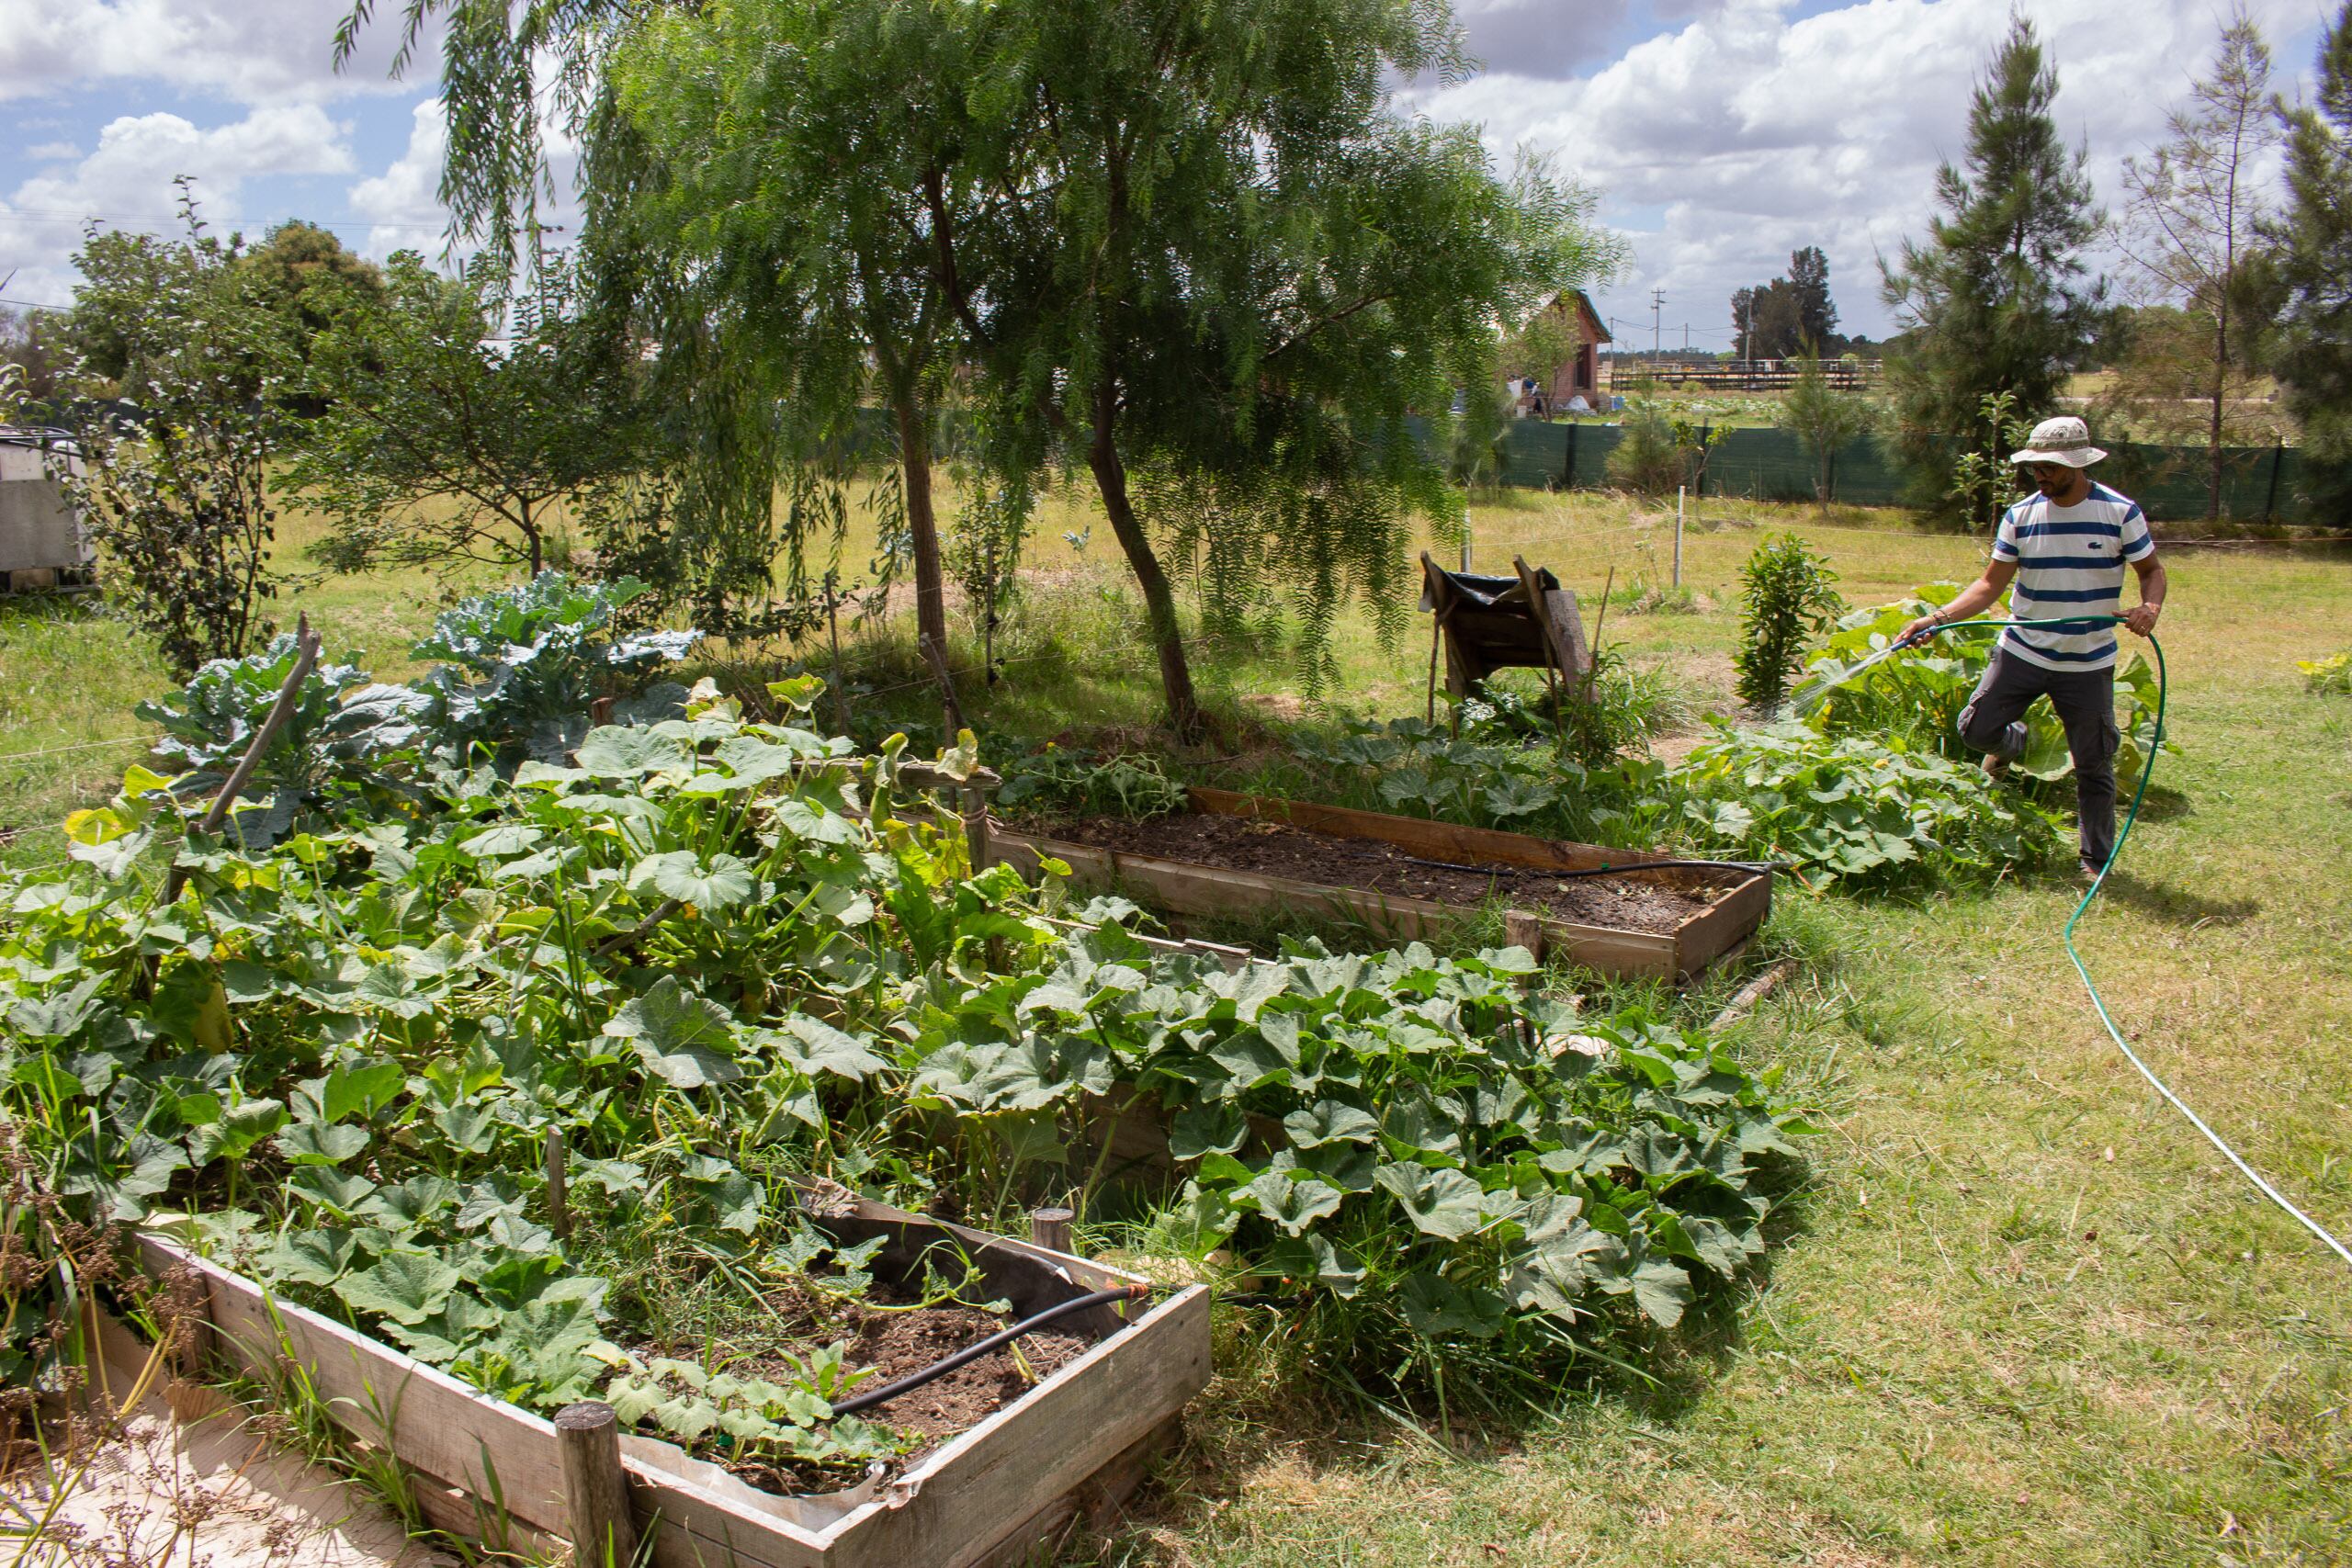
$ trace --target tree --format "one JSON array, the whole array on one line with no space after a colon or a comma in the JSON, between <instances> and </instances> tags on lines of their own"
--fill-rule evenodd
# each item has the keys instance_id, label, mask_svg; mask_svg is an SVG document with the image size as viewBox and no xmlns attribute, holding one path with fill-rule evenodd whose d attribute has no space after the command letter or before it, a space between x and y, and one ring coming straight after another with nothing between
<instances>
[{"instance_id":1,"label":"tree","mask_svg":"<svg viewBox=\"0 0 2352 1568\"><path fill-rule=\"evenodd\" d=\"M1742 568L1743 592L1742 645L1734 654L1737 694L1755 713L1769 714L1780 706L1791 683L1803 668L1809 637L1830 629L1846 608L1834 585L1838 576L1798 535L1783 534L1763 539Z\"/></svg>"},{"instance_id":2,"label":"tree","mask_svg":"<svg viewBox=\"0 0 2352 1568\"><path fill-rule=\"evenodd\" d=\"M1834 351L1838 313L1828 291L1826 257L1817 247L1807 246L1792 253L1789 274L1761 285L1736 290L1732 298L1732 321L1738 355L1753 359L1781 358Z\"/></svg>"},{"instance_id":3,"label":"tree","mask_svg":"<svg viewBox=\"0 0 2352 1568\"><path fill-rule=\"evenodd\" d=\"M2197 389L2209 408L2204 437L2209 455L2207 517L2220 516L2226 417L2252 377L2254 365L2241 345L2254 336L2232 313L2243 296L2242 262L2256 245L2265 209L2254 165L2278 138L2268 107L2271 57L2259 30L2241 4L2232 13L2210 73L2193 85L2189 100L2168 115L2166 139L2144 158L2128 158L2122 172L2128 205L2120 232L2124 251L2156 303L2177 305L2203 348L2188 362L2202 365ZM2144 323L2157 330L2136 334L2146 352L2125 361L2126 383L2155 383L2146 390L2155 400L2174 398L2186 347L2173 321L2160 317Z\"/></svg>"},{"instance_id":4,"label":"tree","mask_svg":"<svg viewBox=\"0 0 2352 1568\"><path fill-rule=\"evenodd\" d=\"M647 457L622 335L611 321L582 310L567 266L551 263L508 314L506 335L479 285L440 276L412 251L393 255L380 302L349 291L315 339L299 385L323 411L305 426L288 479L334 525L321 555L341 570L355 570L386 560L447 569L467 565L519 566L535 577L543 568L555 502L637 472Z\"/></svg>"},{"instance_id":5,"label":"tree","mask_svg":"<svg viewBox=\"0 0 2352 1568\"><path fill-rule=\"evenodd\" d=\"M1875 413L1868 399L1831 388L1817 354L1808 353L1799 358L1799 377L1784 401L1783 419L1815 459L1816 498L1825 513L1832 499L1834 455L1838 447L1870 429Z\"/></svg>"},{"instance_id":6,"label":"tree","mask_svg":"<svg viewBox=\"0 0 2352 1568\"><path fill-rule=\"evenodd\" d=\"M77 339L107 341L119 353L119 372L109 379L85 370L72 389L93 396L111 378L132 412L87 422L77 434L81 473L60 469L59 478L105 552L110 582L138 623L157 636L166 663L184 676L211 659L239 657L273 629L260 608L276 592L267 570L276 514L266 490L277 421L269 405L277 341L274 317L233 276L238 250L207 232L183 185L184 239L93 231L74 260L85 281L72 323Z\"/></svg>"},{"instance_id":7,"label":"tree","mask_svg":"<svg viewBox=\"0 0 2352 1568\"><path fill-rule=\"evenodd\" d=\"M956 329L937 280L930 202L956 214L972 200L958 148L963 112L954 90L969 29L987 25L985 12L808 1L799 4L724 5L667 13L639 29L609 66L628 138L605 138L590 170L600 192L593 243L622 273L664 343L718 335L725 354L786 411L779 459L808 463L844 445L867 395L878 393L895 434L898 483L882 493L912 556L919 641L944 692L949 732L962 727L949 673L941 536L932 481L940 404L955 358Z\"/></svg>"},{"instance_id":8,"label":"tree","mask_svg":"<svg viewBox=\"0 0 2352 1568\"><path fill-rule=\"evenodd\" d=\"M2302 425L2306 482L2321 503L2341 513L2352 507L2352 0L2347 1L2324 35L2318 59L2317 103L2286 112L2288 201L2281 218L2267 231L2283 299L2269 355L2290 409Z\"/></svg>"},{"instance_id":9,"label":"tree","mask_svg":"<svg viewBox=\"0 0 2352 1568\"><path fill-rule=\"evenodd\" d=\"M1951 438L1973 439L1984 398L2007 390L2025 411L2046 409L2097 333L2105 312L2103 284L2089 279L2084 254L2105 222L2084 170L2087 151L2064 147L2050 111L2059 84L2030 20L2018 16L1973 95L1964 163L1938 170L1936 216L1927 243L1905 242L1897 264L1883 264L1883 297L1907 335L1902 353L1890 360L1890 385L1897 423L1897 441L1929 503L1951 501ZM1990 522L1982 501L1968 504L1971 523Z\"/></svg>"},{"instance_id":10,"label":"tree","mask_svg":"<svg viewBox=\"0 0 2352 1568\"><path fill-rule=\"evenodd\" d=\"M19 373L18 394L29 403L48 403L56 397L70 371L72 354L67 339L67 313L40 309L21 310L0 306L0 362L15 366Z\"/></svg>"},{"instance_id":11,"label":"tree","mask_svg":"<svg viewBox=\"0 0 2352 1568\"><path fill-rule=\"evenodd\" d=\"M272 228L260 246L245 249L237 259L237 272L257 299L284 316L296 337L302 342L326 327L334 314L346 307L355 297L367 304L382 300L384 277L379 267L345 249L334 233L300 220L289 220Z\"/></svg>"},{"instance_id":12,"label":"tree","mask_svg":"<svg viewBox=\"0 0 2352 1568\"><path fill-rule=\"evenodd\" d=\"M1828 265L1825 254L1816 246L1806 246L1792 253L1787 280L1792 297L1799 351L1817 355L1831 352L1838 314L1828 288Z\"/></svg>"},{"instance_id":13,"label":"tree","mask_svg":"<svg viewBox=\"0 0 2352 1568\"><path fill-rule=\"evenodd\" d=\"M1201 728L1170 565L1197 567L1212 615L1287 596L1302 610L1311 674L1338 601L1355 592L1393 625L1400 613L1406 521L1417 514L1450 526L1455 503L1409 433L1410 414L1448 407L1453 388L1495 384L1494 321L1520 319L1545 291L1587 280L1609 253L1589 226L1589 198L1531 168L1510 186L1494 177L1474 133L1407 120L1389 107L1385 83L1459 63L1459 38L1442 15L1409 0L1248 0L1224 6L1171 7L1150 0L1030 0L978 74L996 85L973 143L999 161L975 183L1020 196L989 223L943 246L945 281L980 366L997 423L1082 457L1142 597L1171 724L1188 739ZM987 288L974 288L962 262L987 257Z\"/></svg>"}]
</instances>

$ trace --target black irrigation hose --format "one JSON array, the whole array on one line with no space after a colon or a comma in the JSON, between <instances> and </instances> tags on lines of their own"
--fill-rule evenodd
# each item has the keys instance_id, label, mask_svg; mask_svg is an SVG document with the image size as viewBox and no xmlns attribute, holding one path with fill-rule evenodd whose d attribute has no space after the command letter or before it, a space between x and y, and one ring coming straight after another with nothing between
<instances>
[{"instance_id":1,"label":"black irrigation hose","mask_svg":"<svg viewBox=\"0 0 2352 1568\"><path fill-rule=\"evenodd\" d=\"M1486 876L1509 876L1547 881L1584 877L1620 875L1636 872L1672 869L1705 869L1736 870L1753 874L1794 869L1794 863L1687 859L1669 859L1612 864L1605 863L1596 867L1564 870L1553 870L1497 865L1478 866L1405 855L1408 863Z\"/></svg>"},{"instance_id":2,"label":"black irrigation hose","mask_svg":"<svg viewBox=\"0 0 2352 1568\"><path fill-rule=\"evenodd\" d=\"M1123 1301L1146 1299L1153 1287L1139 1283L1100 1290L1054 1305L899 1380L831 1404L835 1416L854 1414L888 1403L1058 1319L1092 1307Z\"/></svg>"}]
</instances>

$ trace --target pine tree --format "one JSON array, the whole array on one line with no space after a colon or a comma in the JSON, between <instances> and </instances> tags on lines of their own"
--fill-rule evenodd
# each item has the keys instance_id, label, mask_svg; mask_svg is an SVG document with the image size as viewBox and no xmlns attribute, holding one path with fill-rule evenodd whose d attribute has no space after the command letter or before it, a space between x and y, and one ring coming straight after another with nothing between
<instances>
[{"instance_id":1,"label":"pine tree","mask_svg":"<svg viewBox=\"0 0 2352 1568\"><path fill-rule=\"evenodd\" d=\"M2352 0L2347 0L2323 39L2318 62L2317 105L2288 112L2288 202L2284 217L2269 232L2286 299L2271 345L2271 359L2290 410L2302 425L2305 485L2316 502L2340 516L2352 506Z\"/></svg>"},{"instance_id":2,"label":"pine tree","mask_svg":"<svg viewBox=\"0 0 2352 1568\"><path fill-rule=\"evenodd\" d=\"M1827 259L1818 246L1806 246L1792 253L1787 278L1794 297L1800 352L1816 355L1828 352L1838 320L1838 312L1829 292Z\"/></svg>"},{"instance_id":3,"label":"pine tree","mask_svg":"<svg viewBox=\"0 0 2352 1568\"><path fill-rule=\"evenodd\" d=\"M2090 279L2083 251L2099 236L2105 220L2085 171L2086 149L2064 147L2050 110L2059 84L2030 21L2017 16L1973 96L1963 165L1943 164L1937 175L1939 207L1927 243L1905 242L1897 266L1883 264L1883 298L1911 337L1890 368L1900 448L1913 468L1923 502L1950 504L1952 452L1972 444L1984 396L2008 390L2028 412L2047 409L2106 318L2104 283ZM1972 503L1972 524L1988 523L1981 502Z\"/></svg>"}]
</instances>

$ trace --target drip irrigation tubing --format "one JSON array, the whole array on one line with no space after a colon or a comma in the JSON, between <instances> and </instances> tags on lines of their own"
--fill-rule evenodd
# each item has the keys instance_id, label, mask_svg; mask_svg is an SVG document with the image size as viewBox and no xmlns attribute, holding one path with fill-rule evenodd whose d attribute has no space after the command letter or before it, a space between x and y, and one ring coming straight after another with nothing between
<instances>
[{"instance_id":1,"label":"drip irrigation tubing","mask_svg":"<svg viewBox=\"0 0 2352 1568\"><path fill-rule=\"evenodd\" d=\"M859 1413L892 1401L1058 1319L1090 1308L1118 1302L1143 1300L1151 1291L1150 1285L1140 1283L1100 1290L1051 1306L920 1370L880 1387L831 1404L835 1416Z\"/></svg>"},{"instance_id":2,"label":"drip irrigation tubing","mask_svg":"<svg viewBox=\"0 0 2352 1568\"><path fill-rule=\"evenodd\" d=\"M2108 856L2063 927L2062 942L2081 980L2100 1021L2116 1046L2142 1077L2267 1200L2303 1226L2345 1263L2352 1266L2352 1248L2285 1197L2173 1090L2132 1048L2114 1021L2075 942L2076 926L2104 886L2138 819L2164 738L2168 689L2165 652L2158 638L2146 636L2156 660L2157 700L2154 730L2130 808ZM1966 626L2034 626L2079 628L2125 624L2121 615L2033 618L1983 617L1950 623L1920 635L1915 641L1923 642L1939 633ZM1830 686L1845 683L1879 660L1875 658L1845 673ZM1885 651L1889 654L1908 644L1897 641Z\"/></svg>"}]
</instances>

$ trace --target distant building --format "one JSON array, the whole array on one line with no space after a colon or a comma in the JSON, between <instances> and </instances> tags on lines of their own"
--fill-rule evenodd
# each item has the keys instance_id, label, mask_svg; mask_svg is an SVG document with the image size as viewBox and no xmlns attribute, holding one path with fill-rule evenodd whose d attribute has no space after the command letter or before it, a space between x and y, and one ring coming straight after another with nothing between
<instances>
[{"instance_id":1,"label":"distant building","mask_svg":"<svg viewBox=\"0 0 2352 1568\"><path fill-rule=\"evenodd\" d=\"M1516 412L1524 416L1545 417L1566 411L1573 398L1582 397L1589 407L1602 407L1599 349L1612 340L1586 293L1579 288L1552 294L1537 308L1560 321L1568 347L1560 364L1546 376L1539 371L1510 383ZM1525 383L1532 379L1536 384L1531 389Z\"/></svg>"}]
</instances>

